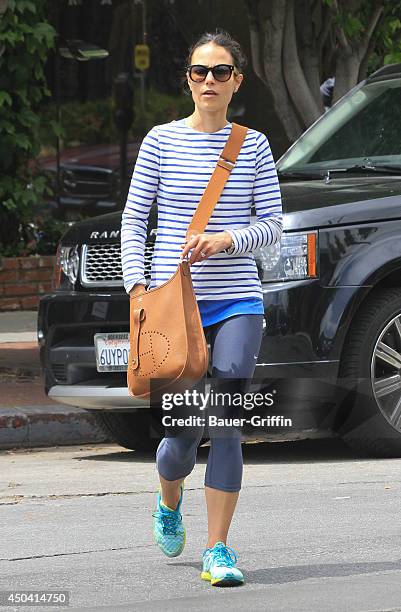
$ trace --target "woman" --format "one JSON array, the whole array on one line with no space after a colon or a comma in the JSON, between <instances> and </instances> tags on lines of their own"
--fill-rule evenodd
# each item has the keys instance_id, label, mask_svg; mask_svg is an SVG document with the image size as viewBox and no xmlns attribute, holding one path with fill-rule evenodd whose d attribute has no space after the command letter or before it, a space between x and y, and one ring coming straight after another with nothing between
<instances>
[{"instance_id":1,"label":"woman","mask_svg":"<svg viewBox=\"0 0 401 612\"><path fill-rule=\"evenodd\" d=\"M186 230L230 133L232 125L226 118L228 105L242 83L246 59L239 44L223 31L203 34L189 51L185 78L193 98L194 111L189 117L153 127L143 140L133 174L127 201L122 217L122 261L125 290L136 294L146 290L143 266L147 222L151 204L156 196L158 208L158 230L153 259L150 289L166 282L174 272L180 259L190 254L191 275L205 333L211 349L212 378L230 379L230 390L237 388L239 379L252 379L261 343L264 311L262 290L252 250L278 242L282 231L282 213L280 191L274 162L266 135L249 128L235 165L204 232L193 237L185 243ZM203 555L202 578L220 586L244 583L243 573L235 566L237 556L227 545L227 536L241 487L243 465L240 432L229 436L212 436L205 476L205 491L208 519L208 538ZM155 453L160 484L154 521L154 537L163 552L170 557L178 556L184 548L185 534L181 512L184 479L193 469L201 433L194 437L164 437ZM250 226L250 211L254 202L258 219L256 224Z\"/></svg>"}]
</instances>

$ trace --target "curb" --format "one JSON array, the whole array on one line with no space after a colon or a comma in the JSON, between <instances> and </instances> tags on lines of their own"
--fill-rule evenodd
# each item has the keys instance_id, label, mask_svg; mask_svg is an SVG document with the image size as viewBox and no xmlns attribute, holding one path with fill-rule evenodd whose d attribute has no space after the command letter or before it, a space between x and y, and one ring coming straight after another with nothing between
<instances>
[{"instance_id":1,"label":"curb","mask_svg":"<svg viewBox=\"0 0 401 612\"><path fill-rule=\"evenodd\" d=\"M0 450L24 448L59 446L105 442L114 442L106 434L99 424L96 415L80 408L68 407L59 404L57 405L13 407L0 408Z\"/></svg>"},{"instance_id":2,"label":"curb","mask_svg":"<svg viewBox=\"0 0 401 612\"><path fill-rule=\"evenodd\" d=\"M4 332L0 333L0 344L17 344L26 343L33 344L38 348L37 332L24 332Z\"/></svg>"},{"instance_id":3,"label":"curb","mask_svg":"<svg viewBox=\"0 0 401 612\"><path fill-rule=\"evenodd\" d=\"M4 342L5 334L0 334L0 378L5 376L7 377L14 375L17 379L24 378L40 378L41 374L41 370L39 354L39 346L37 342L27 340L16 342L15 340L11 342ZM16 334L12 334L14 338Z\"/></svg>"}]
</instances>

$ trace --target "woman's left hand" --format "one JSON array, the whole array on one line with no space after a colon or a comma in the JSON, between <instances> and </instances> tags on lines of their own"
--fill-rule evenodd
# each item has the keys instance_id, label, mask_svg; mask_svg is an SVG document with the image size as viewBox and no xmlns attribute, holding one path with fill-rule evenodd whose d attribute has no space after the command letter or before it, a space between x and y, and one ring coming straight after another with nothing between
<instances>
[{"instance_id":1,"label":"woman's left hand","mask_svg":"<svg viewBox=\"0 0 401 612\"><path fill-rule=\"evenodd\" d=\"M195 235L185 243L181 244L183 250L181 254L181 260L185 257L190 250L193 250L189 260L189 264L191 265L196 262L203 261L209 257L230 247L232 243L232 237L228 232L223 231L212 234L208 233L202 233Z\"/></svg>"}]
</instances>

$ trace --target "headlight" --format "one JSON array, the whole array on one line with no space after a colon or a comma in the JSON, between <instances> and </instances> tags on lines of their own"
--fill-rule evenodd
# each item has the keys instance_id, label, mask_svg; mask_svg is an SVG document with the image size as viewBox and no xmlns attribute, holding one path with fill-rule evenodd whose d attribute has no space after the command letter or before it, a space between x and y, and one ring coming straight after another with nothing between
<instances>
[{"instance_id":1,"label":"headlight","mask_svg":"<svg viewBox=\"0 0 401 612\"><path fill-rule=\"evenodd\" d=\"M312 232L298 233L283 233L281 237L281 241L267 247L264 247L255 251L255 257L263 282L273 282L289 280L298 280L317 277L317 231Z\"/></svg>"},{"instance_id":2,"label":"headlight","mask_svg":"<svg viewBox=\"0 0 401 612\"><path fill-rule=\"evenodd\" d=\"M54 273L53 284L53 289L74 289L77 280L79 267L79 254L78 245L72 246L63 246L59 243L56 256L56 264Z\"/></svg>"}]
</instances>

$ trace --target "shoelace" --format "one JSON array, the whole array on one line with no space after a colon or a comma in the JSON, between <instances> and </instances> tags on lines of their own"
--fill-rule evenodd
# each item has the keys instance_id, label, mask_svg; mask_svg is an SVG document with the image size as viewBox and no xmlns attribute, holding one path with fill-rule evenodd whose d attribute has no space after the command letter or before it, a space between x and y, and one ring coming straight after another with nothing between
<instances>
[{"instance_id":1,"label":"shoelace","mask_svg":"<svg viewBox=\"0 0 401 612\"><path fill-rule=\"evenodd\" d=\"M221 566L233 567L237 560L237 556L234 550L230 547L222 545L218 545L211 549L209 554L211 554L212 558L212 565Z\"/></svg>"},{"instance_id":2,"label":"shoelace","mask_svg":"<svg viewBox=\"0 0 401 612\"><path fill-rule=\"evenodd\" d=\"M160 518L162 522L163 526L163 533L170 535L176 535L177 530L178 526L182 519L182 514L175 512L169 512L157 511L153 513L152 512L152 516L156 518Z\"/></svg>"}]
</instances>

